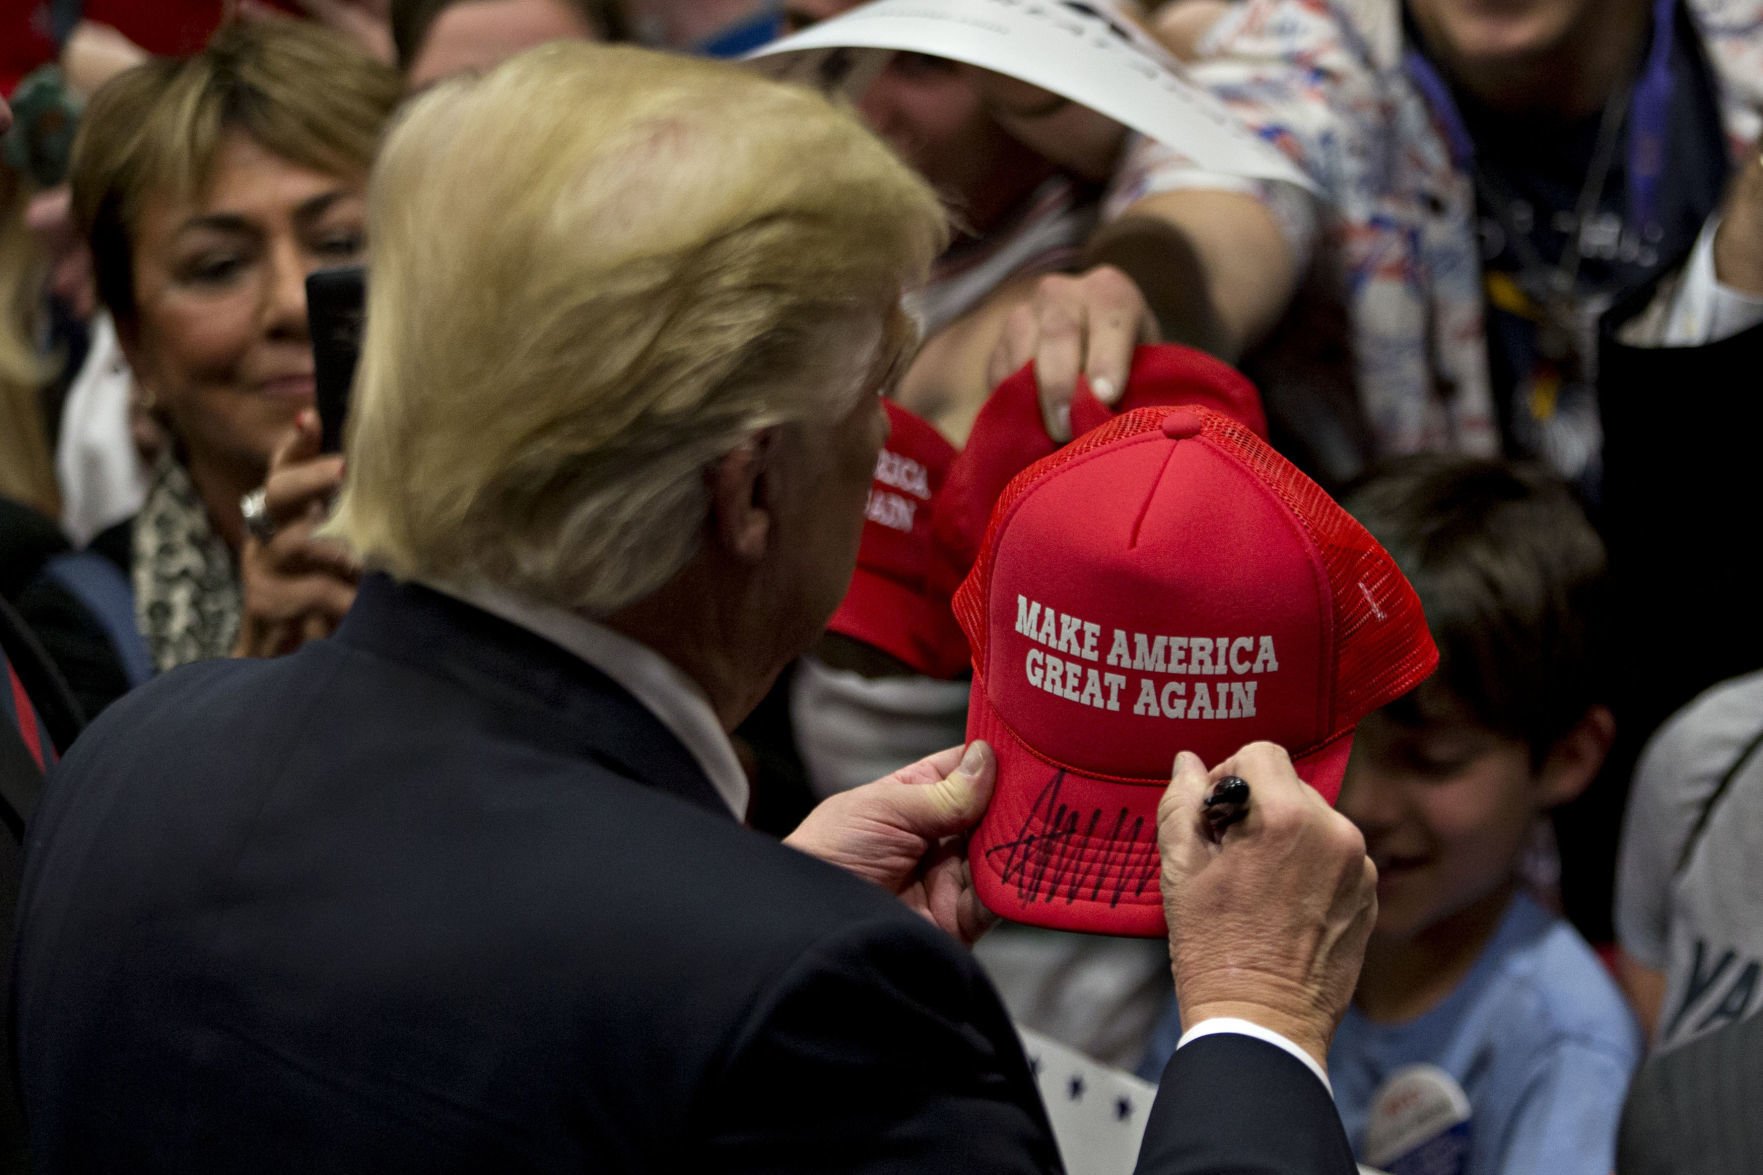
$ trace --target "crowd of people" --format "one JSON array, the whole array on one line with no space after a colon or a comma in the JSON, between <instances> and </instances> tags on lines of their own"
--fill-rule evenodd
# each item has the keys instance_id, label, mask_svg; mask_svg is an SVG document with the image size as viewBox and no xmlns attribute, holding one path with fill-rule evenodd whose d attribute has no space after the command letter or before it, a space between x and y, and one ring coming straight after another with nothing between
<instances>
[{"instance_id":1,"label":"crowd of people","mask_svg":"<svg viewBox=\"0 0 1763 1175\"><path fill-rule=\"evenodd\" d=\"M1763 802L1763 621L1730 552L1755 411L1740 382L1763 337L1763 0L1111 0L1027 7L1102 25L1295 168L1303 183L1231 173L1039 82L922 48L871 52L857 83L826 94L729 60L800 31L837 46L892 0L277 0L276 4L38 2L0 39L0 579L0 789L13 1053L0 1096L7 1162L36 1169L1055 1169L1062 1161L1012 1020L1158 1084L1140 1171L1749 1171L1763 1149L1743 1110L1763 962L1763 893L1746 877L1750 809ZM320 416L308 277L360 274L367 298L341 451ZM1233 824L1213 811L1231 776L1251 795Z\"/></svg>"}]
</instances>

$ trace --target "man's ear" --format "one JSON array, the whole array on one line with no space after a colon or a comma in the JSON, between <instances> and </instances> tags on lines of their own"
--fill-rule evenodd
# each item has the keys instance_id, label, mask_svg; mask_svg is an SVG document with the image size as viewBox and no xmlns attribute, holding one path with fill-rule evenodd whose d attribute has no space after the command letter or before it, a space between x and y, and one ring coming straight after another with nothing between
<instances>
[{"instance_id":1,"label":"man's ear","mask_svg":"<svg viewBox=\"0 0 1763 1175\"><path fill-rule=\"evenodd\" d=\"M710 498L709 518L712 540L739 562L756 565L765 555L770 545L774 520L770 501L767 463L774 448L775 432L764 430L745 441L710 467L706 474Z\"/></svg>"},{"instance_id":2,"label":"man's ear","mask_svg":"<svg viewBox=\"0 0 1763 1175\"><path fill-rule=\"evenodd\" d=\"M1615 735L1615 720L1608 707L1597 705L1589 708L1579 721L1554 744L1545 760L1540 774L1541 792L1539 797L1542 807L1552 808L1577 798L1598 774L1609 752Z\"/></svg>"}]
</instances>

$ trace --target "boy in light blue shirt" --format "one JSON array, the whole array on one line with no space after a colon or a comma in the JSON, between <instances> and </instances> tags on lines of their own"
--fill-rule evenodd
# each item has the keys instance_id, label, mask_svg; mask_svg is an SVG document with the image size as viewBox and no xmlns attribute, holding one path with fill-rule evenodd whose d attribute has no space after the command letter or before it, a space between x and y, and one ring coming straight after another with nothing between
<instances>
[{"instance_id":1,"label":"boy in light blue shirt","mask_svg":"<svg viewBox=\"0 0 1763 1175\"><path fill-rule=\"evenodd\" d=\"M1345 500L1349 510L1387 547L1417 589L1442 656L1438 672L1420 688L1361 722L1338 808L1360 826L1379 871L1379 915L1356 996L1330 1050L1329 1071L1342 1116L1361 1162L1399 1175L1608 1175L1626 1082L1641 1054L1640 1034L1617 988L1592 951L1567 924L1521 891L1520 864L1541 815L1583 792L1603 762L1615 728L1601 697L1603 547L1565 486L1544 474L1481 459L1425 455L1392 464ZM1165 1055L1179 1036L1179 1022L1165 1018L1146 1061Z\"/></svg>"}]
</instances>

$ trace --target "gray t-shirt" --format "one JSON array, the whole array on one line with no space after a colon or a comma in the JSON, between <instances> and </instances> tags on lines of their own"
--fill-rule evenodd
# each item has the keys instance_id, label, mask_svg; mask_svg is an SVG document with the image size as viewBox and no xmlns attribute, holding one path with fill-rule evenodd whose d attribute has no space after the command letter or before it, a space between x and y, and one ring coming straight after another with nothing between
<instances>
[{"instance_id":1,"label":"gray t-shirt","mask_svg":"<svg viewBox=\"0 0 1763 1175\"><path fill-rule=\"evenodd\" d=\"M1654 1044L1662 1051L1741 1018L1763 1005L1763 832L1763 676L1762 672L1725 682L1699 697L1658 731L1641 757L1629 802L1618 867L1615 919L1619 942L1631 958L1665 973L1666 985Z\"/></svg>"}]
</instances>

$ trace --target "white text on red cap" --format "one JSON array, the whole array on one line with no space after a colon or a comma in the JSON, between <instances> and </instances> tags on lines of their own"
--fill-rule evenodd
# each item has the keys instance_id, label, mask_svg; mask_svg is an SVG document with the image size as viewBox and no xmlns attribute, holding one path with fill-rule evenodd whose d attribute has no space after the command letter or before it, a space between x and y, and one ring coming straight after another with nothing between
<instances>
[{"instance_id":1,"label":"white text on red cap","mask_svg":"<svg viewBox=\"0 0 1763 1175\"><path fill-rule=\"evenodd\" d=\"M1185 681L1138 677L1132 713L1142 716L1192 720L1254 718L1260 675L1279 671L1273 636L1176 636L1140 633L1113 627L1107 655L1101 653L1102 626L1018 595L1015 632L1044 647L1029 649L1023 666L1027 682L1036 688L1097 709L1120 711L1122 689L1130 685L1128 676L1050 655L1055 652L1117 669L1184 677L1237 675L1237 681L1195 682L1191 698Z\"/></svg>"}]
</instances>

